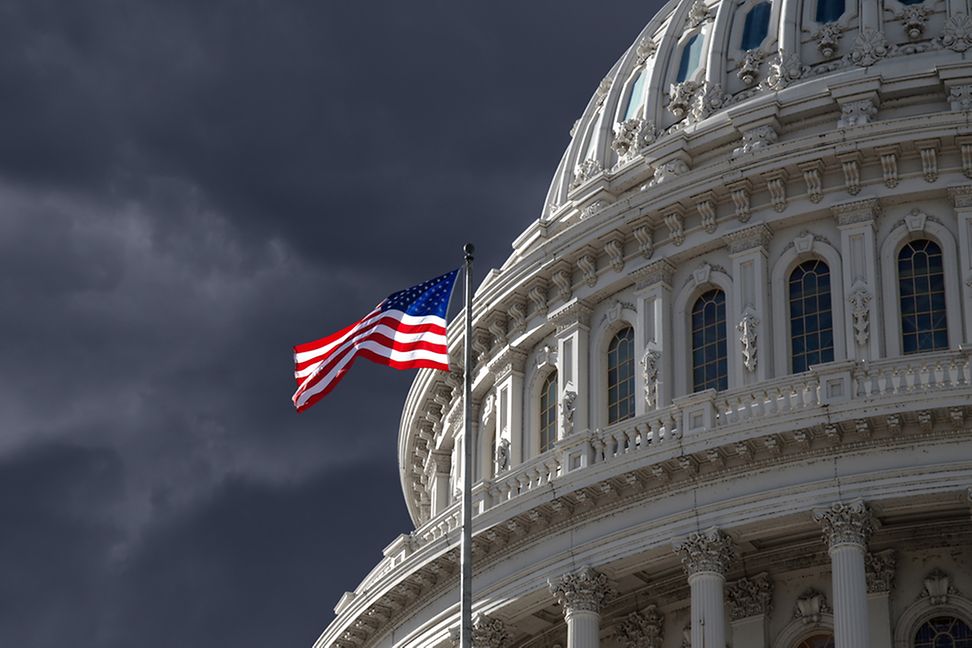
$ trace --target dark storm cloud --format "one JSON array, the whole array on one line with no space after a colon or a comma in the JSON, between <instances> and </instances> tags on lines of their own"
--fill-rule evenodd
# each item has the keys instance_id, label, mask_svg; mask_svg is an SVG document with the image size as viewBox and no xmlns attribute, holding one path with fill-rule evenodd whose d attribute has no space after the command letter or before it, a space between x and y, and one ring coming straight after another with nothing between
<instances>
[{"instance_id":1,"label":"dark storm cloud","mask_svg":"<svg viewBox=\"0 0 972 648\"><path fill-rule=\"evenodd\" d=\"M361 363L332 396L301 417L290 411L290 346L346 325L388 293L458 264L460 244L473 239L480 250L478 276L506 259L510 241L536 217L571 127L603 75L658 7L653 3L509 2L160 2L0 0L0 403L0 645L113 647L309 645L332 615L331 606L375 564L384 545L408 528L395 459L398 415L412 376Z\"/></svg>"}]
</instances>

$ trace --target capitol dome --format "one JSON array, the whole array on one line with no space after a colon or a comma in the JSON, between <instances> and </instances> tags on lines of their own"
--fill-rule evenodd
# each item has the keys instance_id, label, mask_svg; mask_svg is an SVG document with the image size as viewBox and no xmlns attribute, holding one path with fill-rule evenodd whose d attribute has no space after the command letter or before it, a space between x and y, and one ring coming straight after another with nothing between
<instances>
[{"instance_id":1,"label":"capitol dome","mask_svg":"<svg viewBox=\"0 0 972 648\"><path fill-rule=\"evenodd\" d=\"M472 317L474 437L474 642L477 648L972 648L972 58L972 25L967 0L677 0L665 5L601 82L577 123L537 220L513 242L513 254L477 290ZM459 624L459 554L463 368L450 373L420 370L404 405L398 443L402 488L416 530L395 540L354 592L345 593L315 648L449 648ZM450 326L450 354L462 359L462 317Z\"/></svg>"}]
</instances>

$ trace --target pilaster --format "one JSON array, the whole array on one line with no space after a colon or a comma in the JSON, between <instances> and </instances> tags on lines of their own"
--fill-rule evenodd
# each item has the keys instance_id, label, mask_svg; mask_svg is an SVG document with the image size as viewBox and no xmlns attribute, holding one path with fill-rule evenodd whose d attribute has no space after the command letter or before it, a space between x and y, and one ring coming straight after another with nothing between
<instances>
[{"instance_id":1,"label":"pilaster","mask_svg":"<svg viewBox=\"0 0 972 648\"><path fill-rule=\"evenodd\" d=\"M832 212L841 233L841 251L843 282L843 295L849 306L848 315L844 324L848 359L863 360L876 359L880 357L883 333L881 326L881 293L877 279L878 261L876 254L875 223L881 212L877 199L867 199L834 206Z\"/></svg>"},{"instance_id":2,"label":"pilaster","mask_svg":"<svg viewBox=\"0 0 972 648\"><path fill-rule=\"evenodd\" d=\"M431 516L437 515L450 505L449 484L452 457L450 450L434 450L430 452L429 462L431 486L430 490L431 502Z\"/></svg>"},{"instance_id":3,"label":"pilaster","mask_svg":"<svg viewBox=\"0 0 972 648\"><path fill-rule=\"evenodd\" d=\"M560 403L558 421L558 438L562 439L576 432L589 430L589 347L591 307L585 301L574 299L550 314L550 319L556 326L556 334L558 349L558 395Z\"/></svg>"},{"instance_id":4,"label":"pilaster","mask_svg":"<svg viewBox=\"0 0 972 648\"><path fill-rule=\"evenodd\" d=\"M659 260L648 265L635 273L638 324L635 328L635 349L640 362L640 370L636 374L636 415L640 416L652 410L662 408L671 403L674 385L672 359L674 348L672 341L672 290L671 283L675 267L666 260Z\"/></svg>"},{"instance_id":5,"label":"pilaster","mask_svg":"<svg viewBox=\"0 0 972 648\"><path fill-rule=\"evenodd\" d=\"M723 239L727 246L732 262L733 287L730 308L727 314L727 334L732 341L729 348L741 359L735 365L735 374L730 381L730 386L741 386L769 379L772 363L770 337L772 314L769 309L767 247L773 231L765 224L759 224L725 235Z\"/></svg>"},{"instance_id":6,"label":"pilaster","mask_svg":"<svg viewBox=\"0 0 972 648\"><path fill-rule=\"evenodd\" d=\"M957 217L959 246L959 274L963 322L963 343L972 345L972 185L963 185L949 188L948 193L954 205Z\"/></svg>"},{"instance_id":7,"label":"pilaster","mask_svg":"<svg viewBox=\"0 0 972 648\"><path fill-rule=\"evenodd\" d=\"M509 450L507 466L496 465L496 473L522 463L524 455L523 420L523 385L527 353L518 349L507 347L490 363L490 370L494 377L497 400L496 437L497 449L505 442Z\"/></svg>"}]
</instances>

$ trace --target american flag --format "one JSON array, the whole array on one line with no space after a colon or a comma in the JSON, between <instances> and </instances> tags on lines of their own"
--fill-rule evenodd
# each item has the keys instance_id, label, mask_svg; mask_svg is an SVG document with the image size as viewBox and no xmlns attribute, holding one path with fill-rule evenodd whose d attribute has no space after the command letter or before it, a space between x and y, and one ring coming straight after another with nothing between
<instances>
[{"instance_id":1,"label":"american flag","mask_svg":"<svg viewBox=\"0 0 972 648\"><path fill-rule=\"evenodd\" d=\"M446 336L446 314L458 269L393 294L382 301L362 319L327 337L294 347L296 391L292 399L297 411L305 410L331 391L344 376L358 356L398 369L425 368L449 370L449 363Z\"/></svg>"}]
</instances>

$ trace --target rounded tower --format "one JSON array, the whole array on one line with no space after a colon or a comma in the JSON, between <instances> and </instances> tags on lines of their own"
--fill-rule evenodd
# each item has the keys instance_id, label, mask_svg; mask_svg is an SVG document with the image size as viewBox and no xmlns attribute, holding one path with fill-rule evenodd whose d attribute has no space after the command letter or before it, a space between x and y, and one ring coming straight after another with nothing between
<instances>
[{"instance_id":1,"label":"rounded tower","mask_svg":"<svg viewBox=\"0 0 972 648\"><path fill-rule=\"evenodd\" d=\"M601 82L576 125L537 220L514 241L512 256L478 288L472 317L475 366L419 372L405 403L398 442L402 488L416 530L395 540L372 572L341 600L315 648L449 648L457 637L463 371L472 372L474 409L474 645L484 648L829 648L972 646L972 62L972 22L966 0L673 0L657 14ZM462 326L450 326L450 355L462 359Z\"/></svg>"}]
</instances>

